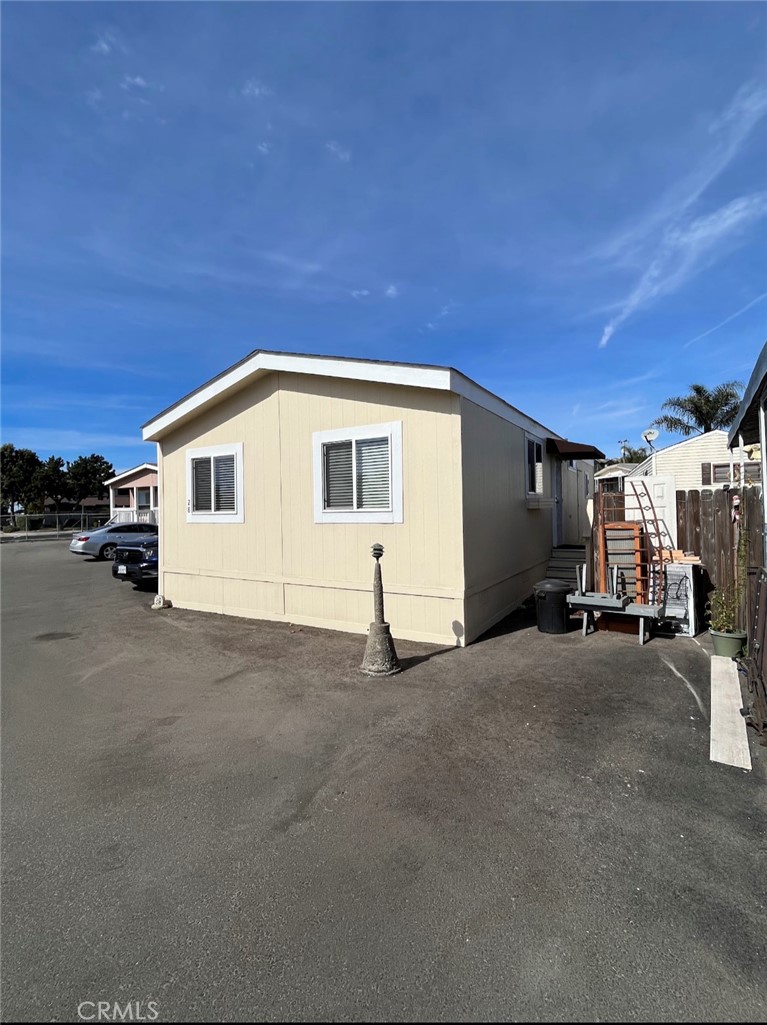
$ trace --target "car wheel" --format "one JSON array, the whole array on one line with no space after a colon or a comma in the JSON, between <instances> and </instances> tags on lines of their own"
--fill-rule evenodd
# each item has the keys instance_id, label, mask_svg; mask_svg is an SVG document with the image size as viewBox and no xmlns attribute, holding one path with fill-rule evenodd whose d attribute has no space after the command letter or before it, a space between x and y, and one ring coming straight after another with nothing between
<instances>
[{"instance_id":1,"label":"car wheel","mask_svg":"<svg viewBox=\"0 0 767 1025\"><path fill-rule=\"evenodd\" d=\"M102 547L99 554L99 558L103 560L112 561L115 559L117 547L114 543L109 543Z\"/></svg>"}]
</instances>

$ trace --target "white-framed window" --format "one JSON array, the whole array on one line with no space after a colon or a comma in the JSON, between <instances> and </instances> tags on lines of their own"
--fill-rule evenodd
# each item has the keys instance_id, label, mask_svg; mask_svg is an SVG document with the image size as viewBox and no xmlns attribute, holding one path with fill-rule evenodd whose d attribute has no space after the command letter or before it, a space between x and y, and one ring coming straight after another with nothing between
<instances>
[{"instance_id":1,"label":"white-framed window","mask_svg":"<svg viewBox=\"0 0 767 1025\"><path fill-rule=\"evenodd\" d=\"M187 470L187 522L222 523L244 523L243 488L243 443L235 443L186 450Z\"/></svg>"},{"instance_id":2,"label":"white-framed window","mask_svg":"<svg viewBox=\"0 0 767 1025\"><path fill-rule=\"evenodd\" d=\"M526 489L528 494L542 495L544 490L543 473L543 445L542 441L526 434Z\"/></svg>"},{"instance_id":3,"label":"white-framed window","mask_svg":"<svg viewBox=\"0 0 767 1025\"><path fill-rule=\"evenodd\" d=\"M712 484L730 483L730 464L712 464ZM745 479L747 483L761 483L761 463L757 462L745 462ZM733 483L740 483L740 463L734 463L732 468L733 472Z\"/></svg>"},{"instance_id":4,"label":"white-framed window","mask_svg":"<svg viewBox=\"0 0 767 1025\"><path fill-rule=\"evenodd\" d=\"M402 421L313 433L314 523L403 523Z\"/></svg>"}]
</instances>

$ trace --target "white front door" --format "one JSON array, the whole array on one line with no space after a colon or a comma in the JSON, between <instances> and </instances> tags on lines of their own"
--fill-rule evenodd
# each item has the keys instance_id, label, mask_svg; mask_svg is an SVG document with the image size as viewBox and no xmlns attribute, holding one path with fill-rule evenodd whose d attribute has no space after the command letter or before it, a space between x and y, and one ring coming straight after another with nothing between
<instances>
[{"instance_id":1,"label":"white front door","mask_svg":"<svg viewBox=\"0 0 767 1025\"><path fill-rule=\"evenodd\" d=\"M645 521L653 546L668 549L677 549L677 521L675 476L671 474L640 477L627 476L624 480L625 516L627 521ZM654 522L656 518L660 536L656 540Z\"/></svg>"}]
</instances>

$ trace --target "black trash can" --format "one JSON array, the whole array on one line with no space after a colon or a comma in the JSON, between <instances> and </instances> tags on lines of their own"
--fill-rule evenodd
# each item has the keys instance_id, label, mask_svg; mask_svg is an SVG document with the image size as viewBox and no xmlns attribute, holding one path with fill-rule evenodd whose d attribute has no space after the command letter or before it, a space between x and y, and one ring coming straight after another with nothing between
<instances>
[{"instance_id":1,"label":"black trash can","mask_svg":"<svg viewBox=\"0 0 767 1025\"><path fill-rule=\"evenodd\" d=\"M567 632L569 615L567 600L567 595L574 591L574 587L565 581L554 579L546 579L534 585L537 623L539 632L554 634L563 634Z\"/></svg>"}]
</instances>

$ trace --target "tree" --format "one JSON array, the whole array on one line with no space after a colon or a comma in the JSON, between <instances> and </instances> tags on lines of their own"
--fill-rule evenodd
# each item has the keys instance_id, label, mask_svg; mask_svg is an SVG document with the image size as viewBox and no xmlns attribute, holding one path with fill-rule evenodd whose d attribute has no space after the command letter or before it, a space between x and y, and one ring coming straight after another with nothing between
<instances>
[{"instance_id":1,"label":"tree","mask_svg":"<svg viewBox=\"0 0 767 1025\"><path fill-rule=\"evenodd\" d=\"M88 456L80 456L73 462L67 464L67 470L70 492L76 503L82 503L85 498L95 494L102 499L106 490L104 482L115 474L114 467L103 456L95 454Z\"/></svg>"},{"instance_id":2,"label":"tree","mask_svg":"<svg viewBox=\"0 0 767 1025\"><path fill-rule=\"evenodd\" d=\"M653 424L672 433L679 433L686 437L696 434L703 434L718 429L725 429L731 426L739 408L743 386L742 382L730 381L710 389L700 384L691 384L688 396L672 397L662 404L662 409L670 411L656 418Z\"/></svg>"},{"instance_id":3,"label":"tree","mask_svg":"<svg viewBox=\"0 0 767 1025\"><path fill-rule=\"evenodd\" d=\"M623 449L622 456L620 461L626 463L640 463L647 459L649 454L645 447L639 447L635 448L629 445L625 445Z\"/></svg>"},{"instance_id":4,"label":"tree","mask_svg":"<svg viewBox=\"0 0 767 1025\"><path fill-rule=\"evenodd\" d=\"M53 501L56 513L58 513L61 502L70 496L71 490L68 474L64 465L64 461L61 457L51 456L41 466L38 472L39 491L43 498L48 497Z\"/></svg>"},{"instance_id":5,"label":"tree","mask_svg":"<svg viewBox=\"0 0 767 1025\"><path fill-rule=\"evenodd\" d=\"M625 439L619 442L621 454L618 458L599 460L600 467L614 465L620 463L640 463L647 459L649 454L646 448L642 447L635 448L629 445Z\"/></svg>"},{"instance_id":6,"label":"tree","mask_svg":"<svg viewBox=\"0 0 767 1025\"><path fill-rule=\"evenodd\" d=\"M39 497L39 483L38 474L42 464L36 453L28 449L16 449L14 445L5 443L0 451L0 497L3 506L7 508L14 522L16 506L21 505L25 512L29 504Z\"/></svg>"}]
</instances>

